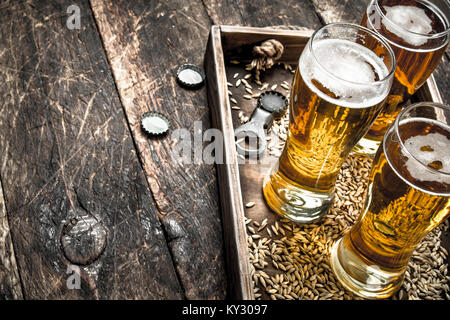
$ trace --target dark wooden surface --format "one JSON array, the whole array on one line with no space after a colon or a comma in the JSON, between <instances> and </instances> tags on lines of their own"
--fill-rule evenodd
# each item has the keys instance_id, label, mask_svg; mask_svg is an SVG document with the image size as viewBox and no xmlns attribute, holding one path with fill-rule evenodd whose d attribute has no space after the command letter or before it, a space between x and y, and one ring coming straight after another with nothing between
<instances>
[{"instance_id":1,"label":"dark wooden surface","mask_svg":"<svg viewBox=\"0 0 450 320\"><path fill-rule=\"evenodd\" d=\"M2 9L0 42L4 45L0 59L1 78L0 94L3 98L0 115L1 175L10 229L24 298L183 298L183 292L175 271L167 243L157 215L158 211L148 188L133 142L88 2L81 2L82 28L74 32L62 26L65 9L70 5L70 1L54 3L37 1L33 4L18 3ZM79 252L80 255L87 255L92 262L82 268L81 290L68 290L66 283L68 265L78 261L61 249L60 238L67 223L84 217L93 217L106 232L106 247L104 252ZM79 241L86 240L87 235L80 235Z\"/></svg>"},{"instance_id":2,"label":"dark wooden surface","mask_svg":"<svg viewBox=\"0 0 450 320\"><path fill-rule=\"evenodd\" d=\"M172 144L170 137L148 141L141 133L136 119L147 110L159 111L169 116L174 128L186 128L192 132L196 121L201 121L203 131L211 126L205 87L197 91L185 91L176 84L173 74L179 64L186 62L201 65L211 24L257 26L295 25L313 29L332 21L359 22L368 0L333 0L219 1L210 0L126 1L99 0L9 1L0 1L0 177L3 193L0 192L0 299L77 298L221 299L226 297L227 290L216 172L213 165L182 165L171 160L169 155ZM448 55L434 72L444 100L449 103ZM81 290L67 289L67 268L75 262L85 261L87 265L81 265ZM81 9L81 30L70 30L66 27L67 7L76 3ZM74 239L73 246L62 251L60 238L69 232ZM94 221L92 229L78 234L72 226L88 221Z\"/></svg>"}]
</instances>

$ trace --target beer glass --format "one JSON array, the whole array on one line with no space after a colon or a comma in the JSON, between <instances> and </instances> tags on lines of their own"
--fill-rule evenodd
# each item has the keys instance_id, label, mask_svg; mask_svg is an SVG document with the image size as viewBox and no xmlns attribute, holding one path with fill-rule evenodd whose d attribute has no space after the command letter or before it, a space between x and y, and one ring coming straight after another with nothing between
<instances>
[{"instance_id":1,"label":"beer glass","mask_svg":"<svg viewBox=\"0 0 450 320\"><path fill-rule=\"evenodd\" d=\"M381 112L366 136L361 140L355 148L355 152L372 156L374 155L387 129L393 122L408 99L423 85L439 63L446 49L449 39L449 32L450 6L448 0L372 0L367 9L362 21L362 25L376 32L390 44L395 54L397 67L391 91Z\"/></svg>"},{"instance_id":2,"label":"beer glass","mask_svg":"<svg viewBox=\"0 0 450 320\"><path fill-rule=\"evenodd\" d=\"M348 154L370 127L378 114L391 86L395 67L395 59L389 44L374 32L357 25L339 23L327 25L316 31L312 36L301 54L294 78L290 98L290 120L288 137L285 148L276 165L265 179L263 189L266 202L274 212L293 221L301 223L310 223L320 218L327 210L332 203L334 186L340 168Z\"/></svg>"},{"instance_id":3,"label":"beer glass","mask_svg":"<svg viewBox=\"0 0 450 320\"><path fill-rule=\"evenodd\" d=\"M358 222L332 247L331 260L332 268L336 276L345 287L356 294L368 298L383 298L388 297L397 291L402 284L407 264L415 248L426 234L450 216L450 106L431 103L418 103L403 109L386 134L383 141L376 154L370 178L369 187L365 205Z\"/></svg>"}]
</instances>

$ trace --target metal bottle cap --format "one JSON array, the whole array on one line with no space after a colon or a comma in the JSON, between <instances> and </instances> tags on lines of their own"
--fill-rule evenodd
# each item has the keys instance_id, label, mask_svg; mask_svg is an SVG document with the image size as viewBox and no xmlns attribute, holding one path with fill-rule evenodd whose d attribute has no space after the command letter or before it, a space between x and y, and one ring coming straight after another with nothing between
<instances>
[{"instance_id":1,"label":"metal bottle cap","mask_svg":"<svg viewBox=\"0 0 450 320\"><path fill-rule=\"evenodd\" d=\"M168 132L170 126L170 122L167 117L157 112L147 112L141 116L141 127L148 135L153 136L159 136L163 135Z\"/></svg>"},{"instance_id":2,"label":"metal bottle cap","mask_svg":"<svg viewBox=\"0 0 450 320\"><path fill-rule=\"evenodd\" d=\"M195 89L199 88L203 85L205 78L205 74L203 70L199 67L191 64L183 64L178 68L177 75L177 80L181 86L190 89Z\"/></svg>"},{"instance_id":3,"label":"metal bottle cap","mask_svg":"<svg viewBox=\"0 0 450 320\"><path fill-rule=\"evenodd\" d=\"M282 94L276 91L266 91L259 96L258 101L258 107L263 109L273 114L274 118L278 118L284 115L287 109L287 101L286 97Z\"/></svg>"}]
</instances>

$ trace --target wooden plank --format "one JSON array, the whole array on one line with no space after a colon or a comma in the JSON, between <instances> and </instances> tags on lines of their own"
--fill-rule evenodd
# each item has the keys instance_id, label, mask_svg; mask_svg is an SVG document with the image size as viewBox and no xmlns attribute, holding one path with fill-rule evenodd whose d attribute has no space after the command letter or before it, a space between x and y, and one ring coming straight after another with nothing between
<instances>
[{"instance_id":1,"label":"wooden plank","mask_svg":"<svg viewBox=\"0 0 450 320\"><path fill-rule=\"evenodd\" d=\"M81 29L70 30L66 27L67 9L74 2L62 0L57 2L34 1L7 3L1 4L0 39L0 94L3 98L0 105L0 169L10 227L25 299L80 299L179 299L183 296L152 198L127 125L88 2L77 1L81 15ZM71 289L67 281L74 272L67 268L76 263L81 271L81 286L79 290ZM69 284L76 286L75 280ZM68 245L62 250L63 243Z\"/></svg>"},{"instance_id":2,"label":"wooden plank","mask_svg":"<svg viewBox=\"0 0 450 320\"><path fill-rule=\"evenodd\" d=\"M325 1L317 0L311 0L312 4L313 4L318 15L324 24L336 22L347 22L359 24L363 17L365 11L367 7L371 0L329 0Z\"/></svg>"},{"instance_id":3,"label":"wooden plank","mask_svg":"<svg viewBox=\"0 0 450 320\"><path fill-rule=\"evenodd\" d=\"M441 61L433 73L438 88L439 88L443 103L450 104L450 74L449 70L450 60L448 56L444 55Z\"/></svg>"},{"instance_id":4,"label":"wooden plank","mask_svg":"<svg viewBox=\"0 0 450 320\"><path fill-rule=\"evenodd\" d=\"M320 21L310 0L266 0L254 1L236 0L232 1L210 0L203 0L209 16L213 24L220 25L253 26L252 27L285 26L291 25L315 29L321 25Z\"/></svg>"},{"instance_id":5,"label":"wooden plank","mask_svg":"<svg viewBox=\"0 0 450 320\"><path fill-rule=\"evenodd\" d=\"M139 118L145 111L159 111L166 115L172 123L172 130L185 128L192 134L195 129L197 136L210 127L209 111L206 99L206 90L190 91L180 88L176 82L174 74L179 65L186 62L202 65L202 60L210 25L210 21L200 1L191 1L175 0L168 2L150 1L112 1L90 0L116 82L153 196L158 206L160 219L165 230L178 275L187 298L192 299L219 299L225 297L226 279L224 268L222 230L218 204L218 194L214 166L206 164L200 160L190 164L178 162L172 159L172 149L177 143L170 135L159 139L148 139L140 129Z\"/></svg>"},{"instance_id":6,"label":"wooden plank","mask_svg":"<svg viewBox=\"0 0 450 320\"><path fill-rule=\"evenodd\" d=\"M10 230L8 220L7 218L2 186L0 181L0 300L9 299L22 299L23 297L15 256L10 234Z\"/></svg>"},{"instance_id":7,"label":"wooden plank","mask_svg":"<svg viewBox=\"0 0 450 320\"><path fill-rule=\"evenodd\" d=\"M329 0L325 1L319 0L311 0L315 8L323 23L342 22L347 22L359 24L370 1L366 0ZM448 71L448 67L450 62L447 49L447 53L443 56L442 60L433 73L444 103L450 103L450 74Z\"/></svg>"}]
</instances>

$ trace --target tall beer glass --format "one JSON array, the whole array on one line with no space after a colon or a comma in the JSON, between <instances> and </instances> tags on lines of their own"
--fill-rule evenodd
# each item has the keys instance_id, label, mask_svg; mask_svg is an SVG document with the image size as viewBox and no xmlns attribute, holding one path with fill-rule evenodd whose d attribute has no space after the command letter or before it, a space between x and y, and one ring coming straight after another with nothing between
<instances>
[{"instance_id":1,"label":"tall beer glass","mask_svg":"<svg viewBox=\"0 0 450 320\"><path fill-rule=\"evenodd\" d=\"M359 142L355 149L356 152L373 156L377 149L387 129L393 122L406 102L425 82L437 66L445 51L449 40L450 27L449 23L450 15L450 6L448 0L372 0L362 20L362 25L377 32L390 44L395 54L397 66L391 91L383 109L366 136Z\"/></svg>"},{"instance_id":2,"label":"tall beer glass","mask_svg":"<svg viewBox=\"0 0 450 320\"><path fill-rule=\"evenodd\" d=\"M340 168L350 151L369 128L378 114L390 89L395 67L395 60L392 50L386 42L374 32L357 25L347 24L330 24L316 31L312 36L302 53L294 78L290 98L290 119L288 139L283 152L276 166L264 181L263 191L267 204L279 215L301 223L310 223L321 217L331 205L335 182Z\"/></svg>"},{"instance_id":3,"label":"tall beer glass","mask_svg":"<svg viewBox=\"0 0 450 320\"><path fill-rule=\"evenodd\" d=\"M347 289L365 298L383 298L388 297L397 291L402 284L407 264L415 248L426 234L450 216L450 106L430 103L419 103L403 109L388 131L375 157L366 202L359 220L352 228L332 249L331 260L333 270L336 276Z\"/></svg>"}]
</instances>

